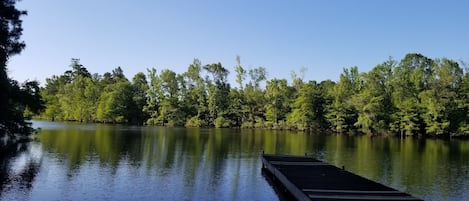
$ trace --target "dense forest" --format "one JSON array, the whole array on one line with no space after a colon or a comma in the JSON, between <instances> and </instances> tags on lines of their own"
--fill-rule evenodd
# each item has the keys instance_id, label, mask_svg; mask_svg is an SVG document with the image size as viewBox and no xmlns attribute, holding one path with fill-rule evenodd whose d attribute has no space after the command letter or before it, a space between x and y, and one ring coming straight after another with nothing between
<instances>
[{"instance_id":1,"label":"dense forest","mask_svg":"<svg viewBox=\"0 0 469 201\"><path fill-rule=\"evenodd\" d=\"M262 67L250 69L242 68L239 56L235 68L237 87L230 86L227 79L229 72L220 62L204 65L196 58L185 73L179 74L169 69L158 70L154 68L148 69L146 74L139 72L130 81L125 77L123 70L119 67L102 75L92 74L80 63L79 59L71 59L71 68L62 75L48 78L41 94L46 104L46 108L40 117L52 120L95 122L131 123L166 126L207 127L228 127L332 131L339 133L362 133L372 135L386 134L421 135L442 135L446 136L469 135L469 74L467 66L463 69L458 62L448 59L431 59L419 54L413 53L407 55L399 62L391 58L375 67L368 72L359 72L357 67L345 68L337 81L326 80L321 82L305 81L302 75L303 69L297 74L292 72L291 84L285 79L267 79L266 69Z\"/></svg>"}]
</instances>

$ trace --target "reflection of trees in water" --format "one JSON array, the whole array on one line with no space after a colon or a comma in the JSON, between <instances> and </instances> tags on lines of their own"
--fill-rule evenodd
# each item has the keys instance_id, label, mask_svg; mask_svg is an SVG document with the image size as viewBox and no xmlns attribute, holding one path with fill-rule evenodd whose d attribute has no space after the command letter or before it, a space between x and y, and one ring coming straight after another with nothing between
<instances>
[{"instance_id":1,"label":"reflection of trees in water","mask_svg":"<svg viewBox=\"0 0 469 201\"><path fill-rule=\"evenodd\" d=\"M0 198L4 192L8 191L12 188L18 188L24 190L30 191L33 183L39 171L41 164L41 160L36 160L29 157L25 157L24 160L26 160L24 165L18 166L13 169L14 163L20 158L22 154L30 155L31 147L31 143L21 143L19 144L0 148L0 153L2 153L0 156Z\"/></svg>"}]
</instances>

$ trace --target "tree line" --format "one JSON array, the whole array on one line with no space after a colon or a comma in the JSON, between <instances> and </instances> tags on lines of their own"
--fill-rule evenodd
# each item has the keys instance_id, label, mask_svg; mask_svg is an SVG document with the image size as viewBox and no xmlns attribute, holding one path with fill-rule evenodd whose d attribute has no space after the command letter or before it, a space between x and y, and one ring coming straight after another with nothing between
<instances>
[{"instance_id":1,"label":"tree line","mask_svg":"<svg viewBox=\"0 0 469 201\"><path fill-rule=\"evenodd\" d=\"M147 69L147 73L138 72L130 81L125 77L123 70L119 67L102 75L92 74L80 63L79 59L71 59L71 69L58 76L47 77L45 87L40 91L46 107L40 117L56 120L91 122L113 122L168 126L205 127L229 127L331 131L339 133L362 133L371 135L388 134L417 135L469 135L469 72L467 66L450 59L431 59L417 53L411 53L398 62L391 58L373 68L368 72L359 72L357 67L344 68L337 81L326 80L321 82L304 80L303 75L304 69L300 69L300 75L292 72L291 82L285 79L267 79L267 70L262 67L247 69L243 68L238 55L235 69L237 86L233 87L228 83L229 70L220 63L203 65L197 58L190 64L186 72L179 74L169 69L158 70L154 68Z\"/></svg>"}]
</instances>

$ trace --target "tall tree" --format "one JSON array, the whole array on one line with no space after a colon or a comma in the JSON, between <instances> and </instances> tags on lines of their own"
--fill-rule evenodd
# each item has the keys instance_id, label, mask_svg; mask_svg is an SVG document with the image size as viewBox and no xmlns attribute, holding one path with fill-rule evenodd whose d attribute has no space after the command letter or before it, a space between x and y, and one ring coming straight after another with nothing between
<instances>
[{"instance_id":1,"label":"tall tree","mask_svg":"<svg viewBox=\"0 0 469 201\"><path fill-rule=\"evenodd\" d=\"M397 109L392 116L394 117L390 127L395 131L397 131L402 134L411 135L416 133L419 131L424 131L424 125L422 124L420 103L419 94L425 90L429 89L430 85L428 81L433 71L433 61L430 59L420 54L407 54L400 62L398 66L395 69L394 73L393 86L394 90L392 95L394 104Z\"/></svg>"},{"instance_id":2,"label":"tall tree","mask_svg":"<svg viewBox=\"0 0 469 201\"><path fill-rule=\"evenodd\" d=\"M12 80L8 77L7 70L7 61L13 56L20 53L25 47L25 43L20 40L23 30L21 16L26 15L27 11L21 11L15 8L16 0L4 0L0 2L0 137L7 136L11 139L15 137L18 134L29 134L31 130L29 124L24 121L24 110L29 107L32 112L38 112L41 108L42 102L40 98L38 83L34 81L30 82L26 82L22 85L19 85L17 81Z\"/></svg>"},{"instance_id":3,"label":"tall tree","mask_svg":"<svg viewBox=\"0 0 469 201\"><path fill-rule=\"evenodd\" d=\"M12 97L12 84L11 84L7 74L7 61L12 56L20 53L25 48L25 43L19 40L23 30L21 24L22 22L20 17L28 13L25 11L20 11L15 8L16 1L1 1L0 6L0 27L1 25L0 34L0 92L0 127L1 131L0 135L4 135L6 133L12 133L8 130L16 128L8 128L17 122L13 119L17 112L12 107L10 102Z\"/></svg>"},{"instance_id":4,"label":"tall tree","mask_svg":"<svg viewBox=\"0 0 469 201\"><path fill-rule=\"evenodd\" d=\"M328 111L326 117L330 124L333 130L339 133L347 132L353 130L355 121L356 123L356 112L352 104L351 99L352 95L358 93L362 86L362 81L359 77L358 69L357 67L353 67L349 69L344 69L344 72L340 75L340 79L338 83L332 88L330 92L333 99L332 104L328 106Z\"/></svg>"},{"instance_id":5,"label":"tall tree","mask_svg":"<svg viewBox=\"0 0 469 201\"><path fill-rule=\"evenodd\" d=\"M161 71L159 80L161 81L161 87L160 85L161 95L160 100L159 115L157 119L157 125L163 125L169 124L169 126L173 126L182 123L178 121L178 94L179 88L177 78L177 74L170 70L166 69Z\"/></svg>"},{"instance_id":6,"label":"tall tree","mask_svg":"<svg viewBox=\"0 0 469 201\"><path fill-rule=\"evenodd\" d=\"M150 118L145 122L150 125L154 125L157 124L157 119L159 115L160 111L159 110L161 102L163 95L161 91L161 81L159 77L155 68L150 68L152 69L147 69L148 73L147 75L149 80L149 87L147 91L147 97L148 95L147 103L144 108L144 110Z\"/></svg>"},{"instance_id":7,"label":"tall tree","mask_svg":"<svg viewBox=\"0 0 469 201\"><path fill-rule=\"evenodd\" d=\"M352 98L352 103L356 110L358 115L357 120L354 125L364 133L369 134L375 134L387 132L389 128L388 126L391 121L390 116L394 109L392 105L392 90L391 86L392 76L392 71L395 65L395 61L391 57L389 60L373 68L370 72L361 74L363 81L363 89L358 94L354 94Z\"/></svg>"},{"instance_id":8,"label":"tall tree","mask_svg":"<svg viewBox=\"0 0 469 201\"><path fill-rule=\"evenodd\" d=\"M425 123L425 130L427 134L441 135L441 134L449 133L451 126L455 129L456 125L450 125L450 119L452 115L457 116L457 96L456 92L462 81L463 77L463 70L460 68L458 63L454 61L446 59L436 60L433 64L434 76L428 77L426 81L429 86L427 90L422 91L419 95L422 111L421 117Z\"/></svg>"},{"instance_id":9,"label":"tall tree","mask_svg":"<svg viewBox=\"0 0 469 201\"><path fill-rule=\"evenodd\" d=\"M101 95L97 112L97 118L102 121L109 122L132 122L134 117L132 111L134 106L133 97L133 89L131 83L125 80L121 80L112 85L108 85L104 90L105 92Z\"/></svg>"},{"instance_id":10,"label":"tall tree","mask_svg":"<svg viewBox=\"0 0 469 201\"><path fill-rule=\"evenodd\" d=\"M267 72L265 68L263 67L259 67L257 68L251 69L247 72L249 72L250 79L251 77L251 82L256 90L260 90L260 84L261 82L266 80L267 78Z\"/></svg>"},{"instance_id":11,"label":"tall tree","mask_svg":"<svg viewBox=\"0 0 469 201\"><path fill-rule=\"evenodd\" d=\"M256 127L264 127L265 119L265 100L264 93L265 91L260 88L261 83L267 79L267 70L263 67L259 67L254 69L250 69L248 72L250 80L243 90L245 102L246 103L243 107L243 111L246 111L246 121L243 121L243 127L249 127L247 128Z\"/></svg>"},{"instance_id":12,"label":"tall tree","mask_svg":"<svg viewBox=\"0 0 469 201\"><path fill-rule=\"evenodd\" d=\"M61 76L58 84L61 84L57 96L63 116L61 115L64 120L72 120L89 122L95 119L95 112L97 108L97 104L100 94L97 82L99 81L93 79L88 71L79 61L79 59L72 59L70 67L73 69L67 71ZM45 89L51 88L52 90L55 86L46 85ZM50 85L55 83L46 83ZM48 100L55 100L53 98Z\"/></svg>"},{"instance_id":13,"label":"tall tree","mask_svg":"<svg viewBox=\"0 0 469 201\"><path fill-rule=\"evenodd\" d=\"M245 69L241 66L241 62L239 54L236 58L237 64L235 67L236 77L236 82L238 83L240 91L241 90L243 90L243 81L244 81L246 77L246 73L247 73Z\"/></svg>"},{"instance_id":14,"label":"tall tree","mask_svg":"<svg viewBox=\"0 0 469 201\"><path fill-rule=\"evenodd\" d=\"M219 127L229 127L234 123L228 120L225 115L228 113L229 101L226 97L229 97L230 90L230 86L227 82L227 76L229 71L220 64L222 63L215 63L204 66L204 69L212 75L212 81L207 80L208 94L208 100L210 119L214 126Z\"/></svg>"},{"instance_id":15,"label":"tall tree","mask_svg":"<svg viewBox=\"0 0 469 201\"><path fill-rule=\"evenodd\" d=\"M465 66L464 73L465 71L463 78L462 78L460 86L458 86L456 90L457 94L456 99L457 108L456 112L452 115L450 119L452 123L455 128L453 129L454 131L453 135L464 135L468 136L469 134L469 66L465 65L465 63L461 63Z\"/></svg>"},{"instance_id":16,"label":"tall tree","mask_svg":"<svg viewBox=\"0 0 469 201\"><path fill-rule=\"evenodd\" d=\"M307 70L307 68L303 67L302 66L299 70L299 75L294 71L291 72L291 77L293 85L297 92L299 92L301 87L303 83L304 77Z\"/></svg>"},{"instance_id":17,"label":"tall tree","mask_svg":"<svg viewBox=\"0 0 469 201\"><path fill-rule=\"evenodd\" d=\"M269 81L268 80L264 98L265 96L266 103L265 108L266 126L272 128L285 127L285 125L279 125L280 121L284 122L286 118L286 115L289 111L289 107L290 103L289 96L290 95L287 83L287 80L283 79L281 80L277 79L273 79Z\"/></svg>"},{"instance_id":18,"label":"tall tree","mask_svg":"<svg viewBox=\"0 0 469 201\"><path fill-rule=\"evenodd\" d=\"M315 115L316 108L313 108L318 104L314 104L315 99L314 95L314 91L317 90L317 85L315 81L312 81L308 83L301 86L297 97L294 101L292 105L292 112L288 116L287 121L288 119L288 124L292 126L293 128L301 130L305 130L312 129L312 124L315 119L316 113Z\"/></svg>"},{"instance_id":19,"label":"tall tree","mask_svg":"<svg viewBox=\"0 0 469 201\"><path fill-rule=\"evenodd\" d=\"M45 86L41 91L41 96L42 98L45 102L45 108L46 108L42 115L45 118L53 121L58 120L62 120L64 119L59 100L59 94L64 87L68 82L68 78L62 75L63 76L56 76L54 75L50 78L46 78L46 82Z\"/></svg>"},{"instance_id":20,"label":"tall tree","mask_svg":"<svg viewBox=\"0 0 469 201\"><path fill-rule=\"evenodd\" d=\"M185 97L190 100L188 100L188 112L189 118L185 125L188 127L200 127L207 126L207 121L208 116L207 107L207 97L205 85L204 80L201 75L202 65L199 59L194 59L193 63L189 66L187 72L184 74L187 79L186 83L187 85L188 95Z\"/></svg>"},{"instance_id":21,"label":"tall tree","mask_svg":"<svg viewBox=\"0 0 469 201\"><path fill-rule=\"evenodd\" d=\"M133 96L133 100L134 104L132 108L131 115L133 118L133 122L139 124L143 124L144 122L148 117L143 111L144 111L144 106L146 105L147 101L147 94L146 94L148 90L149 89L147 80L145 74L141 72L139 72L134 76L132 80Z\"/></svg>"}]
</instances>

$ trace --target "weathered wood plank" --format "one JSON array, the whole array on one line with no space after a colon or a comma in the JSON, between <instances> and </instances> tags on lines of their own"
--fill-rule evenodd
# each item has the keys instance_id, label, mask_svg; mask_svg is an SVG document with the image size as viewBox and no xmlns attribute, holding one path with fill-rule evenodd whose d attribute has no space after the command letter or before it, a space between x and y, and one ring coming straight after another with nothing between
<instances>
[{"instance_id":1,"label":"weathered wood plank","mask_svg":"<svg viewBox=\"0 0 469 201\"><path fill-rule=\"evenodd\" d=\"M396 191L375 191L357 190L341 190L323 189L302 189L303 191L308 192L319 192L336 193L348 193L365 194L374 194L379 193L377 194L387 193L398 194L402 194L402 192Z\"/></svg>"},{"instance_id":2,"label":"weathered wood plank","mask_svg":"<svg viewBox=\"0 0 469 201\"><path fill-rule=\"evenodd\" d=\"M302 201L321 200L376 200L380 201L387 200L421 200L410 195L396 190L381 184L359 176L319 160L310 157L281 155L275 155L263 154L262 158L263 168L269 171L275 179L279 181L287 191L297 199Z\"/></svg>"},{"instance_id":3,"label":"weathered wood plank","mask_svg":"<svg viewBox=\"0 0 469 201\"><path fill-rule=\"evenodd\" d=\"M322 162L313 162L307 161L299 162L291 161L293 162L287 161L270 161L271 164L276 165L293 165L310 166L325 165L329 165L329 164Z\"/></svg>"},{"instance_id":4,"label":"weathered wood plank","mask_svg":"<svg viewBox=\"0 0 469 201\"><path fill-rule=\"evenodd\" d=\"M409 196L386 196L366 195L354 195L356 196L349 195L345 196L341 195L331 195L327 196L321 195L308 195L310 198L315 199L324 199L343 200L386 200L390 201L397 200L395 201L404 200L410 200L412 201L419 200L419 199Z\"/></svg>"}]
</instances>

